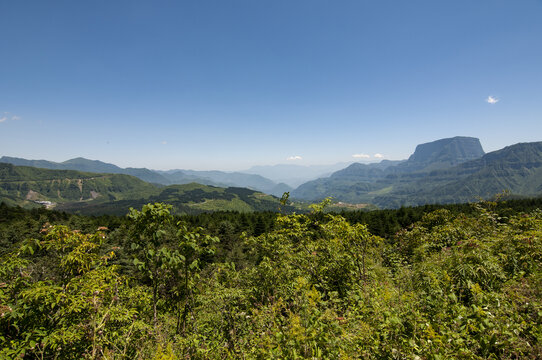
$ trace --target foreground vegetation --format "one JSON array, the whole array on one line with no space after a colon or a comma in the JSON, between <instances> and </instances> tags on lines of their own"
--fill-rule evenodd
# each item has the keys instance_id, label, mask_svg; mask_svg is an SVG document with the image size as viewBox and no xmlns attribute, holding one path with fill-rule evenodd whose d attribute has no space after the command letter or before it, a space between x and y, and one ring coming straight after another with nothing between
<instances>
[{"instance_id":1,"label":"foreground vegetation","mask_svg":"<svg viewBox=\"0 0 542 360\"><path fill-rule=\"evenodd\" d=\"M31 212L0 206L4 252L0 265L0 358L51 359L202 359L225 358L270 359L318 358L337 359L362 358L476 359L499 358L537 358L542 356L542 211L534 210L525 213L502 204L486 203L446 208L384 212L364 213L324 214L324 203L314 207L313 214L294 215L225 213L180 218L171 216L169 206L156 202L131 211L125 219L113 217L88 218L38 210Z\"/></svg>"}]
</instances>

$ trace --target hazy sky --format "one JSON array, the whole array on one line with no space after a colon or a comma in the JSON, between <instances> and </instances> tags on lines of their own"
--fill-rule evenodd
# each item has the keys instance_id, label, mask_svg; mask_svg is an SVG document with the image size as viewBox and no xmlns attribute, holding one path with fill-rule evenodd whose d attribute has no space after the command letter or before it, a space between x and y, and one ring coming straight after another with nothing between
<instances>
[{"instance_id":1,"label":"hazy sky","mask_svg":"<svg viewBox=\"0 0 542 360\"><path fill-rule=\"evenodd\" d=\"M455 0L451 1L385 0L276 0L110 1L0 0L0 155L60 161L79 156L110 162L125 167L216 169L243 169L255 164L324 164L357 160L376 161L375 154L391 159L406 159L419 143L459 135L479 137L486 152L519 142L542 141L542 0Z\"/></svg>"}]
</instances>

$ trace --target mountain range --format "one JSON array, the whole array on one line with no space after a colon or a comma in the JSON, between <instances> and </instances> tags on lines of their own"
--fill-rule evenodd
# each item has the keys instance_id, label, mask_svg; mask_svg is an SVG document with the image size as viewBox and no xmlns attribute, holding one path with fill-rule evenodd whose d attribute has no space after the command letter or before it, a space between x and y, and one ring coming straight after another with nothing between
<instances>
[{"instance_id":1,"label":"mountain range","mask_svg":"<svg viewBox=\"0 0 542 360\"><path fill-rule=\"evenodd\" d=\"M408 160L395 162L391 161L383 161L377 164L353 164L345 169L335 172L329 177L307 182L293 191L292 197L314 201L330 196L337 200L352 203L369 203L382 207L395 207L427 204L432 203L454 203L475 201L479 198L489 198L506 190L513 196L536 196L542 194L542 142L524 143L509 146L503 149L485 154L478 139L469 137L455 137L418 145Z\"/></svg>"},{"instance_id":2,"label":"mountain range","mask_svg":"<svg viewBox=\"0 0 542 360\"><path fill-rule=\"evenodd\" d=\"M459 136L418 145L408 160L393 161L387 160L370 164L354 163L331 174L302 184L294 190L284 183L278 183L261 175L236 172L182 170L157 171L144 168L125 168L95 160L76 158L60 163L43 160L29 160L3 156L0 161L0 200L15 204L26 204L40 202L56 203L58 208L96 213L105 209L109 212L123 204L153 200L166 200L175 204L180 211L188 210L175 198L195 199L188 208L201 210L218 209L235 210L278 209L278 198L266 197L265 193L279 196L286 191L291 191L291 199L314 202L330 196L348 208L362 208L365 203L385 208L435 203L453 203L475 201L480 198L489 198L506 190L515 197L529 197L542 195L542 142L516 144L485 154L478 138ZM324 167L302 167L295 165L256 167L248 170L280 177L289 174L289 180L296 178L296 169L304 177L324 171ZM250 197L271 202L267 204L246 200ZM198 197L201 192L208 194L206 198ZM235 188L244 190L222 190L225 188ZM177 187L184 184L188 187Z\"/></svg>"}]
</instances>

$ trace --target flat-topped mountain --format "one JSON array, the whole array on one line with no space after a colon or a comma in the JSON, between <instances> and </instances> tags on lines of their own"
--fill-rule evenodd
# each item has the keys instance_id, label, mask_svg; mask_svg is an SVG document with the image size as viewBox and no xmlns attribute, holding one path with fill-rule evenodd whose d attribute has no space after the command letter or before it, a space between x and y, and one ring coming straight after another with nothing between
<instances>
[{"instance_id":1,"label":"flat-topped mountain","mask_svg":"<svg viewBox=\"0 0 542 360\"><path fill-rule=\"evenodd\" d=\"M442 139L431 142L418 145L413 153L405 163L400 166L405 167L411 167L410 171L415 167L426 170L432 170L438 168L444 168L456 165L464 162L482 157L485 154L478 138L457 136L457 137Z\"/></svg>"},{"instance_id":2,"label":"flat-topped mountain","mask_svg":"<svg viewBox=\"0 0 542 360\"><path fill-rule=\"evenodd\" d=\"M442 139L418 145L417 146L414 153L408 159L409 162L424 163L431 163L449 161L454 164L479 158L485 154L478 138L457 136L457 137Z\"/></svg>"}]
</instances>

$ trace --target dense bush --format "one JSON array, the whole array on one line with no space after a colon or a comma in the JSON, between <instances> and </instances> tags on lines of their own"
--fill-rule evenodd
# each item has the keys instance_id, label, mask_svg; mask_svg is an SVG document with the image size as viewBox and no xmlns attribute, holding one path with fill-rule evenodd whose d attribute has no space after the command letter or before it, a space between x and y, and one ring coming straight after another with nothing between
<instances>
[{"instance_id":1,"label":"dense bush","mask_svg":"<svg viewBox=\"0 0 542 360\"><path fill-rule=\"evenodd\" d=\"M385 239L371 234L366 224L348 222L343 215L322 213L323 206L316 206L313 215L254 215L252 231L243 235L241 245L235 235L243 221L221 213L206 229L195 225L207 218L173 218L165 204L146 205L119 223L109 219L114 228L80 232L61 225L49 225L13 245L13 250L3 256L0 268L0 358L53 359L87 358L92 359L222 359L226 358L267 359L323 358L330 359L379 358L383 359L506 358L541 358L542 350L542 211L502 215L493 203L481 203L462 211L441 209L418 216L404 209L401 217L418 219ZM79 218L79 225L94 224L99 220ZM46 219L38 217L30 225Z\"/></svg>"}]
</instances>

